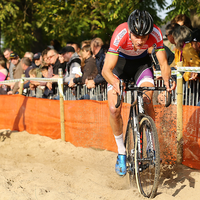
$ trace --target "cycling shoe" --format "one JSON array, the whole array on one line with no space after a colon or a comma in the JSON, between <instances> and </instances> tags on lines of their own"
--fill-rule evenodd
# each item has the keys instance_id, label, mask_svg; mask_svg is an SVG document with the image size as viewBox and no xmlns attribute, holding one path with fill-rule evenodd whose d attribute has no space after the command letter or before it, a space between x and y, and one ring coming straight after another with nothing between
<instances>
[{"instance_id":1,"label":"cycling shoe","mask_svg":"<svg viewBox=\"0 0 200 200\"><path fill-rule=\"evenodd\" d=\"M126 174L126 155L124 155L118 154L116 163L115 168L116 173L121 176L127 175Z\"/></svg>"}]
</instances>

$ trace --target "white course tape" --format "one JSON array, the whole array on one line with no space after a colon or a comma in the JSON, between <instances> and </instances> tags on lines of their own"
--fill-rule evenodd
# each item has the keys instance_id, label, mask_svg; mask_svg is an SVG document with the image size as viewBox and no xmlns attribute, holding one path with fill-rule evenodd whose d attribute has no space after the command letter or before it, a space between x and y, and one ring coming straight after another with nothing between
<instances>
[{"instance_id":1,"label":"white course tape","mask_svg":"<svg viewBox=\"0 0 200 200\"><path fill-rule=\"evenodd\" d=\"M60 96L63 97L64 96L62 87L60 86L63 85L63 78L59 78L58 81L58 85Z\"/></svg>"},{"instance_id":2,"label":"white course tape","mask_svg":"<svg viewBox=\"0 0 200 200\"><path fill-rule=\"evenodd\" d=\"M161 76L161 71L154 71L154 76ZM171 75L176 75L177 74L177 70L172 70L171 73Z\"/></svg>"},{"instance_id":3,"label":"white course tape","mask_svg":"<svg viewBox=\"0 0 200 200\"><path fill-rule=\"evenodd\" d=\"M177 67L177 70L173 70L171 71L171 75L177 75L179 78L182 77L181 72L189 72L200 73L200 67ZM161 76L161 71L154 71L154 76Z\"/></svg>"},{"instance_id":4,"label":"white course tape","mask_svg":"<svg viewBox=\"0 0 200 200\"><path fill-rule=\"evenodd\" d=\"M191 72L200 73L200 67L177 67L177 71L182 72Z\"/></svg>"}]
</instances>

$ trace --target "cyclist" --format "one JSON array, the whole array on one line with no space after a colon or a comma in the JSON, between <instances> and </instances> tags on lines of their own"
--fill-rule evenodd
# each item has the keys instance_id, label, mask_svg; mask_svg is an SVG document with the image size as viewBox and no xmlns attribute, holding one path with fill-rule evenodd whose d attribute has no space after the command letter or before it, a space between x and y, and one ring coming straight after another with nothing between
<instances>
[{"instance_id":1,"label":"cyclist","mask_svg":"<svg viewBox=\"0 0 200 200\"><path fill-rule=\"evenodd\" d=\"M165 85L168 91L173 90L169 86L169 79L171 75L171 70L167 62L167 58L163 43L163 39L161 31L153 22L152 16L146 11L134 10L130 15L127 22L120 24L115 30L111 39L110 46L106 55L105 61L102 72L103 76L108 83L108 102L110 113L110 122L115 138L118 149L117 161L115 167L116 173L122 176L126 174L126 152L123 140L123 123L121 113L121 105L119 108L115 108L117 100L117 93L120 94L119 83L119 79L124 79L129 80L132 78L137 85L143 87L154 87L153 72L151 66L151 60L148 54L148 48L154 46L156 53L156 55L160 65L162 77ZM145 112L155 120L155 115L152 100L151 103L145 104ZM153 91L149 91L145 93L152 99ZM143 97L145 101L149 102L148 98Z\"/></svg>"}]
</instances>

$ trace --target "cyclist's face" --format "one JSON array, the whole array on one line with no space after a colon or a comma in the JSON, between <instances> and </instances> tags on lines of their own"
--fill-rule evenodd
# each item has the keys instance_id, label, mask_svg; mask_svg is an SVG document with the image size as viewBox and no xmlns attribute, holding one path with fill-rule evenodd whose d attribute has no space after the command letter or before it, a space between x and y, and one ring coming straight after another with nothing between
<instances>
[{"instance_id":1,"label":"cyclist's face","mask_svg":"<svg viewBox=\"0 0 200 200\"><path fill-rule=\"evenodd\" d=\"M134 46L135 50L140 49L141 49L144 44L145 44L148 39L148 35L144 36L138 36L131 33L131 40Z\"/></svg>"}]
</instances>

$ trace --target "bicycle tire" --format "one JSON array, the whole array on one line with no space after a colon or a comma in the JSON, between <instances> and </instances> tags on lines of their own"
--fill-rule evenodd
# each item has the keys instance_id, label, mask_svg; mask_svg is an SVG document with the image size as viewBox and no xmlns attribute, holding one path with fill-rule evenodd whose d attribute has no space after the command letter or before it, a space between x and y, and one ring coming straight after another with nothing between
<instances>
[{"instance_id":1,"label":"bicycle tire","mask_svg":"<svg viewBox=\"0 0 200 200\"><path fill-rule=\"evenodd\" d=\"M134 151L135 151L134 143L133 126L133 122L131 118L128 122L127 127L125 138L125 140L126 154L127 157L126 162L127 172L130 185L130 186L134 186L135 184L135 161L134 157L135 155Z\"/></svg>"},{"instance_id":2,"label":"bicycle tire","mask_svg":"<svg viewBox=\"0 0 200 200\"><path fill-rule=\"evenodd\" d=\"M154 198L157 192L158 184L159 184L160 168L160 151L158 137L156 127L154 122L152 118L148 116L145 116L139 119L139 140L138 142L138 137L136 133L135 136L135 169L136 181L138 188L139 192L144 196L150 198Z\"/></svg>"}]
</instances>

